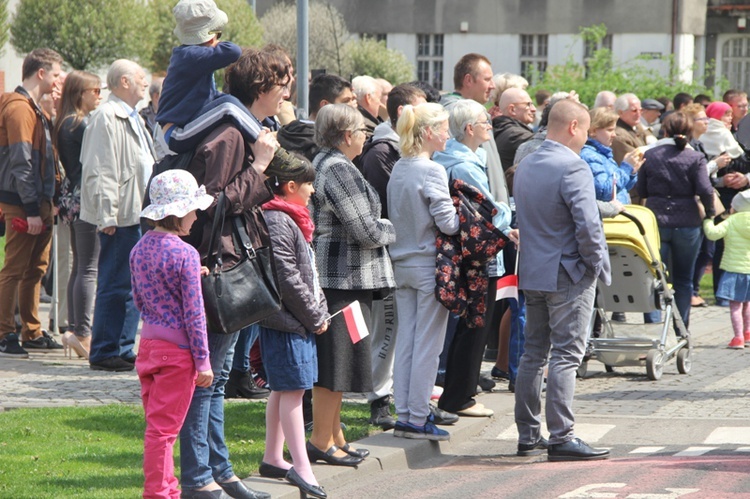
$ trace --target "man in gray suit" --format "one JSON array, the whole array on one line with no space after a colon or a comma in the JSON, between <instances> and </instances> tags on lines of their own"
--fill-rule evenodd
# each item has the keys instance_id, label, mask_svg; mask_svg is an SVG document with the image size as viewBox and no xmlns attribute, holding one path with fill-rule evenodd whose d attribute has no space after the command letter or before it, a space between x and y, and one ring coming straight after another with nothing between
<instances>
[{"instance_id":1,"label":"man in gray suit","mask_svg":"<svg viewBox=\"0 0 750 499\"><path fill-rule=\"evenodd\" d=\"M584 354L588 323L592 313L597 278L610 283L609 258L597 207L591 169L578 155L586 141L590 120L586 108L571 100L557 102L550 112L547 138L537 151L525 158L517 168L514 186L520 235L519 287L525 292L527 312L525 351L521 359L516 385L515 419L519 433L518 455L537 455L547 448L549 461L605 459L610 453L606 450L592 448L573 434L574 416L572 409L576 372ZM541 436L541 398L544 368L549 355L549 366L547 378L546 420L550 435L549 442Z\"/></svg>"}]
</instances>

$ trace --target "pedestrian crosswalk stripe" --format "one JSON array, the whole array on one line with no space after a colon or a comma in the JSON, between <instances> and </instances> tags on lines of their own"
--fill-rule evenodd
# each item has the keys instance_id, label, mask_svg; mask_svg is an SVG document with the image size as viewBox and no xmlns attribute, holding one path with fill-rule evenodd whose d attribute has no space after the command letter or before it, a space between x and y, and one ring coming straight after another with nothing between
<instances>
[{"instance_id":1,"label":"pedestrian crosswalk stripe","mask_svg":"<svg viewBox=\"0 0 750 499\"><path fill-rule=\"evenodd\" d=\"M750 427L716 427L705 440L703 443L708 445L727 444L750 445Z\"/></svg>"},{"instance_id":2,"label":"pedestrian crosswalk stripe","mask_svg":"<svg viewBox=\"0 0 750 499\"><path fill-rule=\"evenodd\" d=\"M574 435L588 443L598 442L602 438L610 431L615 428L615 425L603 424L576 423L574 429ZM518 435L517 426L512 425L500 433L495 439L499 440L518 441ZM541 432L543 436L550 434L545 423L543 423Z\"/></svg>"},{"instance_id":3,"label":"pedestrian crosswalk stripe","mask_svg":"<svg viewBox=\"0 0 750 499\"><path fill-rule=\"evenodd\" d=\"M695 447L690 447L673 455L676 457L691 457L700 456L709 452L713 450L717 449L717 447L705 447L693 446Z\"/></svg>"},{"instance_id":4,"label":"pedestrian crosswalk stripe","mask_svg":"<svg viewBox=\"0 0 750 499\"><path fill-rule=\"evenodd\" d=\"M740 447L736 449L735 448L735 452L739 452L750 453L750 447Z\"/></svg>"},{"instance_id":5,"label":"pedestrian crosswalk stripe","mask_svg":"<svg viewBox=\"0 0 750 499\"><path fill-rule=\"evenodd\" d=\"M645 446L643 447L639 447L630 451L630 454L647 454L656 453L664 449L665 447L654 446L652 447Z\"/></svg>"}]
</instances>

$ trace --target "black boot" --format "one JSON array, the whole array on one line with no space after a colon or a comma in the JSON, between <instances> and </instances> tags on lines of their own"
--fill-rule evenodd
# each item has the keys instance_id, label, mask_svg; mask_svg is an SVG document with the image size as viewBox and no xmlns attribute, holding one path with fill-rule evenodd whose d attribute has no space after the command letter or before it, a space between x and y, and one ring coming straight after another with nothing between
<instances>
[{"instance_id":1,"label":"black boot","mask_svg":"<svg viewBox=\"0 0 750 499\"><path fill-rule=\"evenodd\" d=\"M270 395L270 390L258 387L255 383L250 372L244 372L232 369L230 372L229 378L225 386L225 398L235 398L258 399L266 398Z\"/></svg>"},{"instance_id":2,"label":"black boot","mask_svg":"<svg viewBox=\"0 0 750 499\"><path fill-rule=\"evenodd\" d=\"M387 395L374 401L370 404L371 408L371 417L369 421L370 424L381 427L385 431L395 428L396 420L390 415L390 396Z\"/></svg>"}]
</instances>

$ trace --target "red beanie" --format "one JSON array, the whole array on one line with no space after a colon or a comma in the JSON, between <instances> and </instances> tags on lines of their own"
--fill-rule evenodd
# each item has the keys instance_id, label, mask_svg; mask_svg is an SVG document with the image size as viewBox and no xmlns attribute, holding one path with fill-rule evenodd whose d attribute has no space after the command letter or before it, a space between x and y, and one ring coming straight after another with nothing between
<instances>
[{"instance_id":1,"label":"red beanie","mask_svg":"<svg viewBox=\"0 0 750 499\"><path fill-rule=\"evenodd\" d=\"M713 102L706 108L706 113L708 117L719 120L729 111L731 110L731 106L724 102L719 101Z\"/></svg>"}]
</instances>

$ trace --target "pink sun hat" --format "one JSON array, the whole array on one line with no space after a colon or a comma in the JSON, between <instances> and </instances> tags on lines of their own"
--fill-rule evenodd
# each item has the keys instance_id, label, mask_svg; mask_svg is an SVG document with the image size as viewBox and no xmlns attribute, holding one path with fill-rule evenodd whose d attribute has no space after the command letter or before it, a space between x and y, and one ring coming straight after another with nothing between
<instances>
[{"instance_id":1,"label":"pink sun hat","mask_svg":"<svg viewBox=\"0 0 750 499\"><path fill-rule=\"evenodd\" d=\"M194 210L206 210L214 201L213 196L207 194L204 186L199 187L193 175L187 171L174 169L161 173L152 179L149 191L149 195L151 204L142 211L140 216L154 221L163 219L171 215L181 218Z\"/></svg>"}]
</instances>

